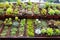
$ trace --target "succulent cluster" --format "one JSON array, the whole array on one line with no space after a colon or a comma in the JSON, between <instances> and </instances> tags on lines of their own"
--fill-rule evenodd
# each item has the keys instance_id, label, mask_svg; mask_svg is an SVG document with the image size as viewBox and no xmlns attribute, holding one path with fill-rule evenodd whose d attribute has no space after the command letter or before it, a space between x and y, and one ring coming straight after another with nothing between
<instances>
[{"instance_id":1,"label":"succulent cluster","mask_svg":"<svg viewBox=\"0 0 60 40\"><path fill-rule=\"evenodd\" d=\"M47 28L48 25L46 21L37 19L36 18L35 23L37 26L35 27L42 28Z\"/></svg>"},{"instance_id":2,"label":"succulent cluster","mask_svg":"<svg viewBox=\"0 0 60 40\"><path fill-rule=\"evenodd\" d=\"M4 37L7 35L8 28L9 27L5 26L1 34L0 35Z\"/></svg>"},{"instance_id":3,"label":"succulent cluster","mask_svg":"<svg viewBox=\"0 0 60 40\"><path fill-rule=\"evenodd\" d=\"M56 35L60 35L59 29L60 30L60 29L47 28L46 29L44 28L42 29L36 29L35 32L37 34L47 34L49 36Z\"/></svg>"},{"instance_id":4,"label":"succulent cluster","mask_svg":"<svg viewBox=\"0 0 60 40\"><path fill-rule=\"evenodd\" d=\"M12 19L10 18L8 19L7 17L4 22L5 25L12 25Z\"/></svg>"},{"instance_id":5,"label":"succulent cluster","mask_svg":"<svg viewBox=\"0 0 60 40\"><path fill-rule=\"evenodd\" d=\"M25 24L26 19L21 19L20 23L19 34L21 36L23 36L24 32L24 28L26 24L26 22Z\"/></svg>"},{"instance_id":6,"label":"succulent cluster","mask_svg":"<svg viewBox=\"0 0 60 40\"><path fill-rule=\"evenodd\" d=\"M27 34L29 37L33 37L34 36L34 32L33 21L31 19L27 19Z\"/></svg>"},{"instance_id":7,"label":"succulent cluster","mask_svg":"<svg viewBox=\"0 0 60 40\"><path fill-rule=\"evenodd\" d=\"M15 36L17 31L17 28L11 28L11 36Z\"/></svg>"},{"instance_id":8,"label":"succulent cluster","mask_svg":"<svg viewBox=\"0 0 60 40\"><path fill-rule=\"evenodd\" d=\"M47 14L47 10L43 8L41 11L41 15L46 15Z\"/></svg>"}]
</instances>

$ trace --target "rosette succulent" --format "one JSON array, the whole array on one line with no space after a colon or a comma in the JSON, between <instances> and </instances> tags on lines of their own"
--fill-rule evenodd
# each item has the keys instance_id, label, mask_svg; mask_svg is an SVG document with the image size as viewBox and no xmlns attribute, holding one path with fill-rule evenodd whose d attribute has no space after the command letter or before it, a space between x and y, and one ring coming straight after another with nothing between
<instances>
[{"instance_id":1,"label":"rosette succulent","mask_svg":"<svg viewBox=\"0 0 60 40\"><path fill-rule=\"evenodd\" d=\"M19 26L19 21L18 23L19 19L18 17L15 17L15 21L14 19L12 26L17 27Z\"/></svg>"},{"instance_id":2,"label":"rosette succulent","mask_svg":"<svg viewBox=\"0 0 60 40\"><path fill-rule=\"evenodd\" d=\"M48 2L45 3L45 8L46 8L50 7L50 3Z\"/></svg>"},{"instance_id":3,"label":"rosette succulent","mask_svg":"<svg viewBox=\"0 0 60 40\"><path fill-rule=\"evenodd\" d=\"M60 35L60 29L55 29L55 33L53 34L57 35Z\"/></svg>"},{"instance_id":4,"label":"rosette succulent","mask_svg":"<svg viewBox=\"0 0 60 40\"><path fill-rule=\"evenodd\" d=\"M52 9L51 9L47 12L51 15L54 15L55 13L56 12Z\"/></svg>"},{"instance_id":5,"label":"rosette succulent","mask_svg":"<svg viewBox=\"0 0 60 40\"><path fill-rule=\"evenodd\" d=\"M16 21L11 24L15 27L18 27L19 26L19 22Z\"/></svg>"},{"instance_id":6,"label":"rosette succulent","mask_svg":"<svg viewBox=\"0 0 60 40\"><path fill-rule=\"evenodd\" d=\"M55 31L51 28L47 28L46 32L48 36L52 36L54 32L52 31Z\"/></svg>"},{"instance_id":7,"label":"rosette succulent","mask_svg":"<svg viewBox=\"0 0 60 40\"><path fill-rule=\"evenodd\" d=\"M5 25L12 25L12 19L11 18L7 19L7 17L4 22Z\"/></svg>"},{"instance_id":8,"label":"rosette succulent","mask_svg":"<svg viewBox=\"0 0 60 40\"><path fill-rule=\"evenodd\" d=\"M26 23L25 24L26 19L21 19L19 31L19 35L22 36L23 36L24 32L24 28Z\"/></svg>"},{"instance_id":9,"label":"rosette succulent","mask_svg":"<svg viewBox=\"0 0 60 40\"><path fill-rule=\"evenodd\" d=\"M6 8L9 7L9 2L7 1L6 0L5 5Z\"/></svg>"},{"instance_id":10,"label":"rosette succulent","mask_svg":"<svg viewBox=\"0 0 60 40\"><path fill-rule=\"evenodd\" d=\"M11 28L11 36L16 36L17 28Z\"/></svg>"},{"instance_id":11,"label":"rosette succulent","mask_svg":"<svg viewBox=\"0 0 60 40\"><path fill-rule=\"evenodd\" d=\"M4 37L7 35L8 28L9 27L5 26L1 34L0 34L3 38Z\"/></svg>"},{"instance_id":12,"label":"rosette succulent","mask_svg":"<svg viewBox=\"0 0 60 40\"><path fill-rule=\"evenodd\" d=\"M39 29L35 29L35 33L39 35L40 33L41 35L41 30Z\"/></svg>"},{"instance_id":13,"label":"rosette succulent","mask_svg":"<svg viewBox=\"0 0 60 40\"><path fill-rule=\"evenodd\" d=\"M41 29L41 33L44 34L46 33L46 29Z\"/></svg>"},{"instance_id":14,"label":"rosette succulent","mask_svg":"<svg viewBox=\"0 0 60 40\"><path fill-rule=\"evenodd\" d=\"M17 0L17 5L21 5L21 0Z\"/></svg>"},{"instance_id":15,"label":"rosette succulent","mask_svg":"<svg viewBox=\"0 0 60 40\"><path fill-rule=\"evenodd\" d=\"M26 4L24 3L22 3L22 8L25 9L26 8Z\"/></svg>"},{"instance_id":16,"label":"rosette succulent","mask_svg":"<svg viewBox=\"0 0 60 40\"><path fill-rule=\"evenodd\" d=\"M32 19L27 19L27 34L29 37L33 37L34 35L34 30L33 23Z\"/></svg>"},{"instance_id":17,"label":"rosette succulent","mask_svg":"<svg viewBox=\"0 0 60 40\"><path fill-rule=\"evenodd\" d=\"M55 11L55 14L59 15L60 13L60 12L57 8Z\"/></svg>"},{"instance_id":18,"label":"rosette succulent","mask_svg":"<svg viewBox=\"0 0 60 40\"><path fill-rule=\"evenodd\" d=\"M37 4L35 4L33 8L34 15L35 14L39 14L40 12L39 13L39 8Z\"/></svg>"},{"instance_id":19,"label":"rosette succulent","mask_svg":"<svg viewBox=\"0 0 60 40\"><path fill-rule=\"evenodd\" d=\"M11 15L13 13L13 9L12 8L8 8L6 11L6 15Z\"/></svg>"},{"instance_id":20,"label":"rosette succulent","mask_svg":"<svg viewBox=\"0 0 60 40\"><path fill-rule=\"evenodd\" d=\"M46 15L47 14L47 10L46 9L42 9L41 11L41 15Z\"/></svg>"},{"instance_id":21,"label":"rosette succulent","mask_svg":"<svg viewBox=\"0 0 60 40\"><path fill-rule=\"evenodd\" d=\"M14 11L14 14L17 15L18 15L19 11L17 7Z\"/></svg>"},{"instance_id":22,"label":"rosette succulent","mask_svg":"<svg viewBox=\"0 0 60 40\"><path fill-rule=\"evenodd\" d=\"M4 8L5 6L5 4L4 3L0 3L0 8Z\"/></svg>"},{"instance_id":23,"label":"rosette succulent","mask_svg":"<svg viewBox=\"0 0 60 40\"><path fill-rule=\"evenodd\" d=\"M4 13L4 9L0 9L0 15L3 15Z\"/></svg>"}]
</instances>

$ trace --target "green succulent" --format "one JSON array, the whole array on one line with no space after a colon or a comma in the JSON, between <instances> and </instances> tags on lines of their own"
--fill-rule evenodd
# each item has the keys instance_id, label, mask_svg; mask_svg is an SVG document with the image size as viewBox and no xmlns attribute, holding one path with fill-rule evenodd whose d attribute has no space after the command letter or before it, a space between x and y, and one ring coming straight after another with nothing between
<instances>
[{"instance_id":1,"label":"green succulent","mask_svg":"<svg viewBox=\"0 0 60 40\"><path fill-rule=\"evenodd\" d=\"M52 36L54 32L52 31L55 31L51 28L47 28L46 32L48 36Z\"/></svg>"},{"instance_id":2,"label":"green succulent","mask_svg":"<svg viewBox=\"0 0 60 40\"><path fill-rule=\"evenodd\" d=\"M6 0L5 5L6 8L9 7L9 2L7 1Z\"/></svg>"},{"instance_id":3,"label":"green succulent","mask_svg":"<svg viewBox=\"0 0 60 40\"><path fill-rule=\"evenodd\" d=\"M48 2L45 3L45 8L46 8L50 7L50 3Z\"/></svg>"},{"instance_id":4,"label":"green succulent","mask_svg":"<svg viewBox=\"0 0 60 40\"><path fill-rule=\"evenodd\" d=\"M46 29L41 29L41 33L44 34L46 33Z\"/></svg>"},{"instance_id":5,"label":"green succulent","mask_svg":"<svg viewBox=\"0 0 60 40\"><path fill-rule=\"evenodd\" d=\"M7 19L7 17L4 22L5 25L12 25L12 19L11 18Z\"/></svg>"},{"instance_id":6,"label":"green succulent","mask_svg":"<svg viewBox=\"0 0 60 40\"><path fill-rule=\"evenodd\" d=\"M19 26L19 22L15 21L16 22L13 22L12 26L17 27Z\"/></svg>"},{"instance_id":7,"label":"green succulent","mask_svg":"<svg viewBox=\"0 0 60 40\"><path fill-rule=\"evenodd\" d=\"M51 15L54 15L55 13L56 12L52 9L51 9L47 12Z\"/></svg>"},{"instance_id":8,"label":"green succulent","mask_svg":"<svg viewBox=\"0 0 60 40\"><path fill-rule=\"evenodd\" d=\"M11 36L15 36L17 31L17 28L12 28L11 31Z\"/></svg>"},{"instance_id":9,"label":"green succulent","mask_svg":"<svg viewBox=\"0 0 60 40\"><path fill-rule=\"evenodd\" d=\"M27 19L27 25L28 23L27 28L27 34L29 37L33 37L34 35L34 30L33 23L32 19Z\"/></svg>"},{"instance_id":10,"label":"green succulent","mask_svg":"<svg viewBox=\"0 0 60 40\"><path fill-rule=\"evenodd\" d=\"M55 35L60 35L60 30L59 29L55 29Z\"/></svg>"},{"instance_id":11,"label":"green succulent","mask_svg":"<svg viewBox=\"0 0 60 40\"><path fill-rule=\"evenodd\" d=\"M4 9L0 9L0 15L3 15L4 13Z\"/></svg>"},{"instance_id":12,"label":"green succulent","mask_svg":"<svg viewBox=\"0 0 60 40\"><path fill-rule=\"evenodd\" d=\"M15 19L17 22L19 18L17 17L15 17Z\"/></svg>"},{"instance_id":13,"label":"green succulent","mask_svg":"<svg viewBox=\"0 0 60 40\"><path fill-rule=\"evenodd\" d=\"M46 9L42 9L41 12L42 15L46 15L47 14L47 10Z\"/></svg>"},{"instance_id":14,"label":"green succulent","mask_svg":"<svg viewBox=\"0 0 60 40\"><path fill-rule=\"evenodd\" d=\"M26 8L26 4L24 3L22 3L22 8L25 9Z\"/></svg>"},{"instance_id":15,"label":"green succulent","mask_svg":"<svg viewBox=\"0 0 60 40\"><path fill-rule=\"evenodd\" d=\"M5 6L5 4L4 3L0 3L0 8L4 8Z\"/></svg>"},{"instance_id":16,"label":"green succulent","mask_svg":"<svg viewBox=\"0 0 60 40\"><path fill-rule=\"evenodd\" d=\"M17 7L14 11L14 13L16 16L19 12L18 8Z\"/></svg>"},{"instance_id":17,"label":"green succulent","mask_svg":"<svg viewBox=\"0 0 60 40\"><path fill-rule=\"evenodd\" d=\"M7 16L8 15L11 15L13 13L13 9L12 8L8 8L6 11Z\"/></svg>"},{"instance_id":18,"label":"green succulent","mask_svg":"<svg viewBox=\"0 0 60 40\"><path fill-rule=\"evenodd\" d=\"M19 34L21 36L23 36L24 32L25 23L26 19L21 19L20 23Z\"/></svg>"},{"instance_id":19,"label":"green succulent","mask_svg":"<svg viewBox=\"0 0 60 40\"><path fill-rule=\"evenodd\" d=\"M34 9L34 13L37 14L39 14L39 10L38 5L35 5L33 9Z\"/></svg>"},{"instance_id":20,"label":"green succulent","mask_svg":"<svg viewBox=\"0 0 60 40\"><path fill-rule=\"evenodd\" d=\"M30 0L28 1L28 5L32 5L32 1L31 3Z\"/></svg>"},{"instance_id":21,"label":"green succulent","mask_svg":"<svg viewBox=\"0 0 60 40\"><path fill-rule=\"evenodd\" d=\"M55 14L59 15L60 13L60 11L56 9L55 12Z\"/></svg>"},{"instance_id":22,"label":"green succulent","mask_svg":"<svg viewBox=\"0 0 60 40\"><path fill-rule=\"evenodd\" d=\"M17 0L17 5L21 5L21 0Z\"/></svg>"},{"instance_id":23,"label":"green succulent","mask_svg":"<svg viewBox=\"0 0 60 40\"><path fill-rule=\"evenodd\" d=\"M24 27L26 19L22 19L20 23L20 26L23 27Z\"/></svg>"}]
</instances>

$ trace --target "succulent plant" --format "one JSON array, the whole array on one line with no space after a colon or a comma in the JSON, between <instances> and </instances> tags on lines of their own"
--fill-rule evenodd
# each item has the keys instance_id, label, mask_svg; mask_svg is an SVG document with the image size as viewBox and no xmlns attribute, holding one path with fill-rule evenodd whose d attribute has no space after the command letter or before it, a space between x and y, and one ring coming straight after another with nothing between
<instances>
[{"instance_id":1,"label":"succulent plant","mask_svg":"<svg viewBox=\"0 0 60 40\"><path fill-rule=\"evenodd\" d=\"M11 36L15 36L17 31L17 28L12 28L11 31Z\"/></svg>"},{"instance_id":2,"label":"succulent plant","mask_svg":"<svg viewBox=\"0 0 60 40\"><path fill-rule=\"evenodd\" d=\"M24 27L26 19L22 19L20 23L20 26L23 27Z\"/></svg>"},{"instance_id":3,"label":"succulent plant","mask_svg":"<svg viewBox=\"0 0 60 40\"><path fill-rule=\"evenodd\" d=\"M21 19L20 23L19 34L21 36L23 36L24 32L24 28L26 23L25 24L26 19Z\"/></svg>"},{"instance_id":4,"label":"succulent plant","mask_svg":"<svg viewBox=\"0 0 60 40\"><path fill-rule=\"evenodd\" d=\"M57 26L60 30L60 20L59 22L58 20L54 22L54 26Z\"/></svg>"},{"instance_id":5,"label":"succulent plant","mask_svg":"<svg viewBox=\"0 0 60 40\"><path fill-rule=\"evenodd\" d=\"M60 35L60 29L55 29L55 35Z\"/></svg>"},{"instance_id":6,"label":"succulent plant","mask_svg":"<svg viewBox=\"0 0 60 40\"><path fill-rule=\"evenodd\" d=\"M57 8L55 11L55 14L59 15L60 13L60 12Z\"/></svg>"},{"instance_id":7,"label":"succulent plant","mask_svg":"<svg viewBox=\"0 0 60 40\"><path fill-rule=\"evenodd\" d=\"M12 8L14 6L13 3L9 3L11 4L8 6Z\"/></svg>"},{"instance_id":8,"label":"succulent plant","mask_svg":"<svg viewBox=\"0 0 60 40\"><path fill-rule=\"evenodd\" d=\"M15 17L15 19L17 22L19 18L17 17Z\"/></svg>"},{"instance_id":9,"label":"succulent plant","mask_svg":"<svg viewBox=\"0 0 60 40\"><path fill-rule=\"evenodd\" d=\"M19 35L22 36L24 35L24 26L23 26L19 28Z\"/></svg>"},{"instance_id":10,"label":"succulent plant","mask_svg":"<svg viewBox=\"0 0 60 40\"><path fill-rule=\"evenodd\" d=\"M60 9L60 4L57 4L57 8Z\"/></svg>"},{"instance_id":11,"label":"succulent plant","mask_svg":"<svg viewBox=\"0 0 60 40\"><path fill-rule=\"evenodd\" d=\"M11 18L7 19L7 17L4 22L5 25L12 25L12 19Z\"/></svg>"},{"instance_id":12,"label":"succulent plant","mask_svg":"<svg viewBox=\"0 0 60 40\"><path fill-rule=\"evenodd\" d=\"M6 8L9 7L9 2L7 1L6 0L5 5Z\"/></svg>"},{"instance_id":13,"label":"succulent plant","mask_svg":"<svg viewBox=\"0 0 60 40\"><path fill-rule=\"evenodd\" d=\"M5 6L5 4L4 3L0 3L0 8L4 8Z\"/></svg>"},{"instance_id":14,"label":"succulent plant","mask_svg":"<svg viewBox=\"0 0 60 40\"><path fill-rule=\"evenodd\" d=\"M52 9L51 9L47 12L51 15L54 15L55 13L56 12Z\"/></svg>"},{"instance_id":15,"label":"succulent plant","mask_svg":"<svg viewBox=\"0 0 60 40\"><path fill-rule=\"evenodd\" d=\"M33 23L32 19L27 19L27 25L28 23L27 28L27 34L29 37L33 37L34 36L34 32Z\"/></svg>"},{"instance_id":16,"label":"succulent plant","mask_svg":"<svg viewBox=\"0 0 60 40\"><path fill-rule=\"evenodd\" d=\"M54 32L52 31L55 31L51 28L47 28L46 32L48 36L52 36Z\"/></svg>"},{"instance_id":17,"label":"succulent plant","mask_svg":"<svg viewBox=\"0 0 60 40\"><path fill-rule=\"evenodd\" d=\"M8 8L6 11L6 15L11 15L13 13L13 9L12 8Z\"/></svg>"},{"instance_id":18,"label":"succulent plant","mask_svg":"<svg viewBox=\"0 0 60 40\"><path fill-rule=\"evenodd\" d=\"M48 2L45 3L45 8L46 8L50 7L50 3Z\"/></svg>"},{"instance_id":19,"label":"succulent plant","mask_svg":"<svg viewBox=\"0 0 60 40\"><path fill-rule=\"evenodd\" d=\"M39 35L40 33L41 35L41 30L39 29L35 29L35 33Z\"/></svg>"},{"instance_id":20,"label":"succulent plant","mask_svg":"<svg viewBox=\"0 0 60 40\"><path fill-rule=\"evenodd\" d=\"M19 26L19 22L16 21L12 23L13 26L18 27Z\"/></svg>"},{"instance_id":21,"label":"succulent plant","mask_svg":"<svg viewBox=\"0 0 60 40\"><path fill-rule=\"evenodd\" d=\"M5 26L1 34L0 34L3 38L4 37L7 35L8 28L9 27Z\"/></svg>"},{"instance_id":22,"label":"succulent plant","mask_svg":"<svg viewBox=\"0 0 60 40\"><path fill-rule=\"evenodd\" d=\"M0 9L0 15L3 15L4 13L4 9Z\"/></svg>"},{"instance_id":23,"label":"succulent plant","mask_svg":"<svg viewBox=\"0 0 60 40\"><path fill-rule=\"evenodd\" d=\"M21 5L21 0L17 0L17 5Z\"/></svg>"},{"instance_id":24,"label":"succulent plant","mask_svg":"<svg viewBox=\"0 0 60 40\"><path fill-rule=\"evenodd\" d=\"M54 24L56 26L60 26L60 21L55 21Z\"/></svg>"},{"instance_id":25,"label":"succulent plant","mask_svg":"<svg viewBox=\"0 0 60 40\"><path fill-rule=\"evenodd\" d=\"M46 15L47 14L47 10L46 9L42 9L41 12L42 15Z\"/></svg>"},{"instance_id":26,"label":"succulent plant","mask_svg":"<svg viewBox=\"0 0 60 40\"><path fill-rule=\"evenodd\" d=\"M22 8L25 9L26 8L26 4L24 3L22 3Z\"/></svg>"},{"instance_id":27,"label":"succulent plant","mask_svg":"<svg viewBox=\"0 0 60 40\"><path fill-rule=\"evenodd\" d=\"M37 4L35 4L33 8L34 15L35 14L39 14L40 12L39 13L39 8Z\"/></svg>"},{"instance_id":28,"label":"succulent plant","mask_svg":"<svg viewBox=\"0 0 60 40\"><path fill-rule=\"evenodd\" d=\"M28 5L32 5L32 1L31 3L30 0L28 1Z\"/></svg>"},{"instance_id":29,"label":"succulent plant","mask_svg":"<svg viewBox=\"0 0 60 40\"><path fill-rule=\"evenodd\" d=\"M17 7L14 11L14 14L17 15L18 15L19 11Z\"/></svg>"},{"instance_id":30,"label":"succulent plant","mask_svg":"<svg viewBox=\"0 0 60 40\"><path fill-rule=\"evenodd\" d=\"M41 29L41 33L44 34L46 33L46 29L42 28L44 29Z\"/></svg>"}]
</instances>

